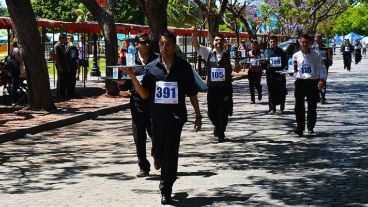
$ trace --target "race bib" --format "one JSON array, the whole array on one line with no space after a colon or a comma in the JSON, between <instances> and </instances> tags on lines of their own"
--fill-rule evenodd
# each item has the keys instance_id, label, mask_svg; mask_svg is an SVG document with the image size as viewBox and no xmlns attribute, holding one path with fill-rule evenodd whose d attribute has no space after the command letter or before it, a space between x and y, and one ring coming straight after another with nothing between
<instances>
[{"instance_id":1,"label":"race bib","mask_svg":"<svg viewBox=\"0 0 368 207\"><path fill-rule=\"evenodd\" d=\"M281 57L270 57L270 67L280 67L282 66L281 61Z\"/></svg>"},{"instance_id":2,"label":"race bib","mask_svg":"<svg viewBox=\"0 0 368 207\"><path fill-rule=\"evenodd\" d=\"M211 80L212 82L216 82L225 81L225 68L211 68Z\"/></svg>"},{"instance_id":3,"label":"race bib","mask_svg":"<svg viewBox=\"0 0 368 207\"><path fill-rule=\"evenodd\" d=\"M354 49L361 49L361 47L359 46L354 46Z\"/></svg>"},{"instance_id":4,"label":"race bib","mask_svg":"<svg viewBox=\"0 0 368 207\"><path fill-rule=\"evenodd\" d=\"M322 59L325 60L327 55L326 52L327 51L319 51L319 54Z\"/></svg>"},{"instance_id":5,"label":"race bib","mask_svg":"<svg viewBox=\"0 0 368 207\"><path fill-rule=\"evenodd\" d=\"M155 96L154 103L159 104L178 104L178 86L177 82L173 82L157 81L156 84L155 92Z\"/></svg>"},{"instance_id":6,"label":"race bib","mask_svg":"<svg viewBox=\"0 0 368 207\"><path fill-rule=\"evenodd\" d=\"M250 59L250 65L253 66L259 66L260 65L258 60L254 59Z\"/></svg>"},{"instance_id":7,"label":"race bib","mask_svg":"<svg viewBox=\"0 0 368 207\"><path fill-rule=\"evenodd\" d=\"M313 67L309 64L302 64L301 71L303 79L304 78L310 78L313 74Z\"/></svg>"},{"instance_id":8,"label":"race bib","mask_svg":"<svg viewBox=\"0 0 368 207\"><path fill-rule=\"evenodd\" d=\"M350 52L350 47L345 47L345 52Z\"/></svg>"}]
</instances>

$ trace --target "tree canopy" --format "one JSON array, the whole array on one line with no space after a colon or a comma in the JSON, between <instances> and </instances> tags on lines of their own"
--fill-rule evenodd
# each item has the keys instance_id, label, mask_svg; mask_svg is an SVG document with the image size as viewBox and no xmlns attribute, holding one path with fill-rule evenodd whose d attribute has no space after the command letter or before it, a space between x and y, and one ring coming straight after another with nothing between
<instances>
[{"instance_id":1,"label":"tree canopy","mask_svg":"<svg viewBox=\"0 0 368 207\"><path fill-rule=\"evenodd\" d=\"M54 20L73 22L76 22L78 17L79 17L78 21L89 21L93 20L87 9L80 3L80 0L65 0L61 1L57 0L33 0L32 5L35 15L39 18L44 18ZM135 1L129 0L116 0L116 5L114 18L115 22L119 22L139 24L144 24L145 17L142 9ZM82 16L76 14L76 11L83 14Z\"/></svg>"},{"instance_id":2,"label":"tree canopy","mask_svg":"<svg viewBox=\"0 0 368 207\"><path fill-rule=\"evenodd\" d=\"M363 35L368 35L368 24L367 26L368 18L368 4L362 4L357 6L348 9L341 15L335 20L334 28L333 31L340 34L347 34L351 32L354 32Z\"/></svg>"}]
</instances>

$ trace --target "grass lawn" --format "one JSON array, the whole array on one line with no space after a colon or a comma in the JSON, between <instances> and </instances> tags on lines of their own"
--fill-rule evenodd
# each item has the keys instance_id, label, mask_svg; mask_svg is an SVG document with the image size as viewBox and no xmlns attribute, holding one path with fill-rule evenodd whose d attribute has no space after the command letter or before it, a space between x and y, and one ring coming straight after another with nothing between
<instances>
[{"instance_id":1,"label":"grass lawn","mask_svg":"<svg viewBox=\"0 0 368 207\"><path fill-rule=\"evenodd\" d=\"M98 65L101 72L101 76L105 76L106 66L106 60L105 58L101 58L99 59L98 60ZM54 69L56 73L56 67L55 67L53 62L51 61L47 61L48 71L50 79L51 78L53 78L54 73ZM89 65L88 72L90 72L92 67L93 67L93 59L89 59Z\"/></svg>"}]
</instances>

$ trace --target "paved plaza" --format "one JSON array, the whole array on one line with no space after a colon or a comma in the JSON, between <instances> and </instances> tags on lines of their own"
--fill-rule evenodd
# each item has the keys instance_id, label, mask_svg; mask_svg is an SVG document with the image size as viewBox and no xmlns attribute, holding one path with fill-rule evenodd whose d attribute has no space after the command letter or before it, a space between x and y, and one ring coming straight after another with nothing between
<instances>
[{"instance_id":1,"label":"paved plaza","mask_svg":"<svg viewBox=\"0 0 368 207\"><path fill-rule=\"evenodd\" d=\"M189 121L185 126L182 135L179 162L179 178L174 185L173 194L175 206L368 206L368 59L363 58L362 63L352 66L351 73L343 69L341 56L337 55L330 70L328 82L327 103L317 107L318 116L315 135L296 136L293 132L295 125L293 83L292 77L287 77L288 89L286 108L283 114L268 115L266 80L262 78L263 90L263 101L251 106L247 79L234 81L234 114L230 119L226 134L227 141L219 144L212 134L213 129L207 117L206 94L200 92L199 99L203 116L203 129L197 133L193 131L193 110L188 101ZM9 142L0 144L0 206L38 206L160 206L159 179L160 172L152 169L150 178L137 178L138 166L132 134L130 112L126 110L118 113L98 117L94 119ZM149 156L152 166L154 160ZM151 149L150 141L147 149Z\"/></svg>"}]
</instances>

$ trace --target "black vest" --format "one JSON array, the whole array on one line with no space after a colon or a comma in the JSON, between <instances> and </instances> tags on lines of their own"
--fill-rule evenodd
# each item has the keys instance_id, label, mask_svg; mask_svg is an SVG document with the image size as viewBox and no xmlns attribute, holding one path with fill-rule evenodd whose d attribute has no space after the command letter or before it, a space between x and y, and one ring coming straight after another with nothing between
<instances>
[{"instance_id":1,"label":"black vest","mask_svg":"<svg viewBox=\"0 0 368 207\"><path fill-rule=\"evenodd\" d=\"M232 67L230 61L230 56L228 52L224 52L222 57L219 62L217 59L216 52L212 51L209 55L205 65L207 72L207 83L208 87L225 87L231 85L232 79L231 72L232 74ZM211 79L211 68L225 68L225 81L213 82Z\"/></svg>"}]
</instances>

